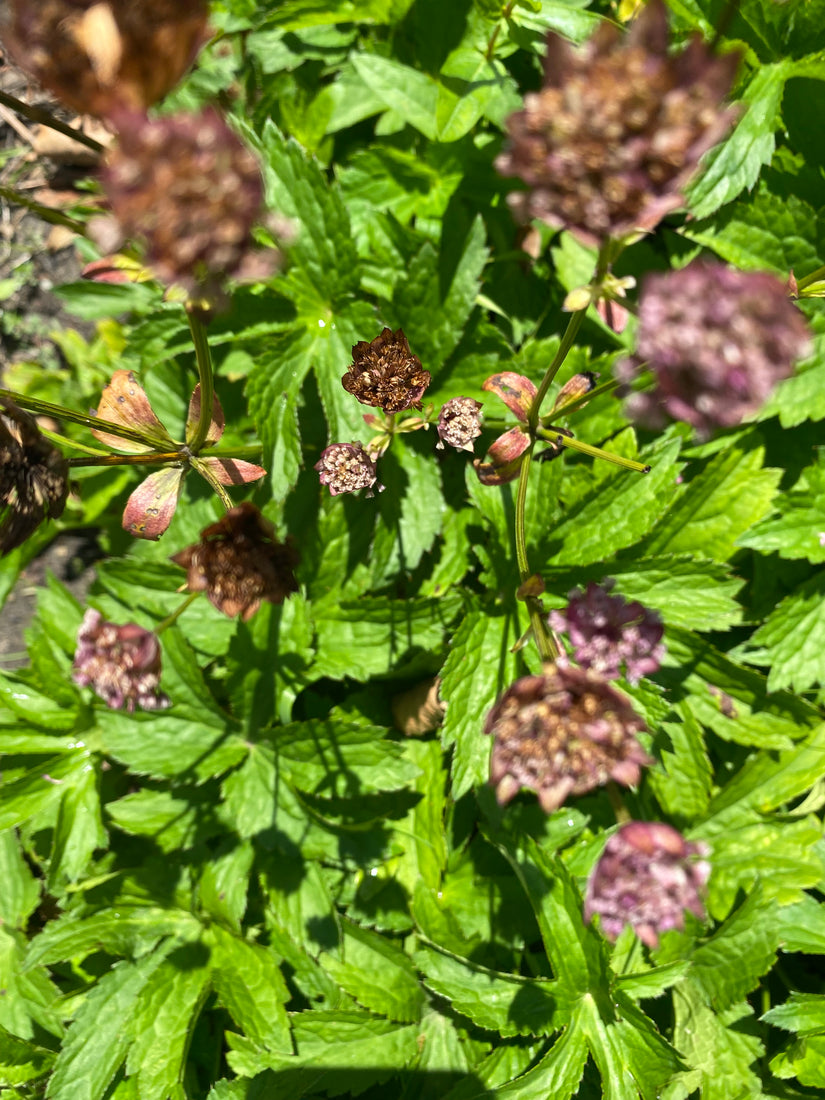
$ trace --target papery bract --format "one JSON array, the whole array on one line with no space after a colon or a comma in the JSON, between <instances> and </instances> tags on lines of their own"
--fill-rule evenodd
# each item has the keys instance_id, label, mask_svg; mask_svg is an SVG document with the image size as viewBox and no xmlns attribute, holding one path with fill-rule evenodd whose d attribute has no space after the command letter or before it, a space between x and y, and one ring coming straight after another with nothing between
<instances>
[{"instance_id":1,"label":"papery bract","mask_svg":"<svg viewBox=\"0 0 825 1100\"><path fill-rule=\"evenodd\" d=\"M423 369L421 362L411 351L402 328L395 331L385 327L379 335L371 341L361 341L352 347L353 361L342 379L343 388L364 404L381 408L388 414L419 406L422 397L431 380L430 373Z\"/></svg>"},{"instance_id":2,"label":"papery bract","mask_svg":"<svg viewBox=\"0 0 825 1100\"><path fill-rule=\"evenodd\" d=\"M59 450L43 437L34 418L7 399L0 398L0 521L0 556L21 546L46 518L58 518L64 510L69 491L68 462Z\"/></svg>"}]
</instances>

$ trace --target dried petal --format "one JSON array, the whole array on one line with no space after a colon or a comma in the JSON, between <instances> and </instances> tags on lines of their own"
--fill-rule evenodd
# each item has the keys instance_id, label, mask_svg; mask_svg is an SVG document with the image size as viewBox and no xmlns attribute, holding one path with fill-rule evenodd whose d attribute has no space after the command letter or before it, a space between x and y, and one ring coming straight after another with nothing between
<instances>
[{"instance_id":1,"label":"dried petal","mask_svg":"<svg viewBox=\"0 0 825 1100\"><path fill-rule=\"evenodd\" d=\"M356 441L351 444L344 443L332 444L324 450L314 467L319 473L320 483L327 486L332 496L344 493L354 492L362 489L368 489L367 496L373 496L372 487L376 484L377 476L375 464L360 442ZM384 488L379 483L377 487L379 492Z\"/></svg>"},{"instance_id":2,"label":"dried petal","mask_svg":"<svg viewBox=\"0 0 825 1100\"><path fill-rule=\"evenodd\" d=\"M225 420L223 411L217 394L213 394L212 413L204 444L213 445L219 442L223 435L225 427ZM201 386L198 382L191 397L187 415L185 434L186 442L192 442L201 414Z\"/></svg>"},{"instance_id":3,"label":"dried petal","mask_svg":"<svg viewBox=\"0 0 825 1100\"><path fill-rule=\"evenodd\" d=\"M622 382L632 381L639 360L646 361L656 378L654 391L633 394L626 404L628 415L654 427L663 424L666 415L693 425L701 437L708 437L715 428L734 426L759 409L777 382L792 373L794 362L809 352L810 336L806 321L788 296L782 281L769 273L736 271L719 263L696 261L684 269L646 278L641 297L637 346L638 360L623 361L615 371Z\"/></svg>"},{"instance_id":4,"label":"dried petal","mask_svg":"<svg viewBox=\"0 0 825 1100\"><path fill-rule=\"evenodd\" d=\"M413 355L402 329L395 331L385 327L379 336L369 342L361 341L352 347L353 362L342 379L343 388L363 404L382 408L387 413L399 412L412 407L420 407L420 401L431 380L430 373L423 368L419 359Z\"/></svg>"},{"instance_id":5,"label":"dried petal","mask_svg":"<svg viewBox=\"0 0 825 1100\"><path fill-rule=\"evenodd\" d=\"M132 372L127 370L117 370L102 392L98 408L92 414L115 425L142 432L156 441L156 449L173 451L174 445L168 433L153 411L147 395ZM95 438L110 448L131 454L143 453L154 449L151 445L136 442L93 428L92 433Z\"/></svg>"},{"instance_id":6,"label":"dried petal","mask_svg":"<svg viewBox=\"0 0 825 1100\"><path fill-rule=\"evenodd\" d=\"M66 104L80 113L109 117L120 108L145 109L165 95L179 81L206 39L207 3L201 0L63 0L11 0L10 21L3 35L17 63Z\"/></svg>"},{"instance_id":7,"label":"dried petal","mask_svg":"<svg viewBox=\"0 0 825 1100\"><path fill-rule=\"evenodd\" d=\"M488 715L484 731L495 738L491 763L491 780L501 804L510 800L522 786L536 790L541 806L548 813L560 807L570 794L580 795L611 780L628 785L638 784L643 766L653 763L635 738L646 726L624 696L604 681L577 668L559 666L544 675L522 677L506 691Z\"/></svg>"},{"instance_id":8,"label":"dried petal","mask_svg":"<svg viewBox=\"0 0 825 1100\"><path fill-rule=\"evenodd\" d=\"M146 477L132 493L127 501L122 520L122 528L137 538L156 541L167 529L175 513L184 474L184 467L178 465L164 467Z\"/></svg>"},{"instance_id":9,"label":"dried petal","mask_svg":"<svg viewBox=\"0 0 825 1100\"><path fill-rule=\"evenodd\" d=\"M42 436L34 418L7 399L0 398L0 507L2 511L0 522L0 556L22 545L45 519L59 517L64 509L69 490L68 463L62 454Z\"/></svg>"},{"instance_id":10,"label":"dried petal","mask_svg":"<svg viewBox=\"0 0 825 1100\"><path fill-rule=\"evenodd\" d=\"M459 396L451 399L441 407L437 424L437 431L439 438L436 448L442 450L445 442L456 449L473 452L473 440L481 434L480 415L482 404L468 397Z\"/></svg>"},{"instance_id":11,"label":"dried petal","mask_svg":"<svg viewBox=\"0 0 825 1100\"><path fill-rule=\"evenodd\" d=\"M473 464L479 479L484 485L499 485L512 481L518 476L522 454L529 448L529 437L519 425L500 435L490 447L485 462L475 459Z\"/></svg>"},{"instance_id":12,"label":"dried petal","mask_svg":"<svg viewBox=\"0 0 825 1100\"><path fill-rule=\"evenodd\" d=\"M660 616L637 601L627 602L619 595L609 595L615 582L609 579L600 585L590 582L585 591L574 589L569 594L569 603L564 612L552 611L548 622L554 631L569 634L575 660L582 668L590 670L609 680L619 678L623 669L629 683L637 683L643 676L653 674L659 667L666 651L662 641L664 631Z\"/></svg>"},{"instance_id":13,"label":"dried petal","mask_svg":"<svg viewBox=\"0 0 825 1100\"><path fill-rule=\"evenodd\" d=\"M126 709L131 712L137 707L148 711L170 706L169 698L159 691L161 667L161 653L157 635L131 622L120 626L103 620L101 614L93 609L87 609L77 636L77 646L73 664L72 679L81 686L89 686L113 709Z\"/></svg>"},{"instance_id":14,"label":"dried petal","mask_svg":"<svg viewBox=\"0 0 825 1100\"><path fill-rule=\"evenodd\" d=\"M251 483L265 476L267 472L264 468L241 459L206 457L198 460L198 464L208 467L217 481L223 485L235 485Z\"/></svg>"},{"instance_id":15,"label":"dried petal","mask_svg":"<svg viewBox=\"0 0 825 1100\"><path fill-rule=\"evenodd\" d=\"M606 238L651 229L671 210L682 204L681 192L705 152L725 135L736 113L720 106L731 85L738 62L736 53L718 57L696 36L681 54L668 53L666 10L661 0L651 0L636 19L624 41L617 26L604 22L580 52L555 34L548 35L544 87L524 98L524 108L508 118L509 148L496 162L500 173L521 178L529 189L510 196L512 208L521 219L538 218L553 226L571 229L586 242L597 245Z\"/></svg>"},{"instance_id":16,"label":"dried petal","mask_svg":"<svg viewBox=\"0 0 825 1100\"><path fill-rule=\"evenodd\" d=\"M671 929L684 927L684 911L688 910L701 920L705 917L702 896L711 868L704 858L709 852L704 844L687 842L676 830L667 824L632 821L622 826L608 840L602 855L589 877L584 908L584 919L589 922L598 914L602 931L609 940L616 940L626 924L630 924L639 938L649 947L658 947L659 935Z\"/></svg>"},{"instance_id":17,"label":"dried petal","mask_svg":"<svg viewBox=\"0 0 825 1100\"><path fill-rule=\"evenodd\" d=\"M489 377L482 383L482 389L498 396L520 421L526 422L534 399L537 393L535 385L527 378L514 372L504 371Z\"/></svg>"},{"instance_id":18,"label":"dried petal","mask_svg":"<svg viewBox=\"0 0 825 1100\"><path fill-rule=\"evenodd\" d=\"M187 570L187 586L190 591L203 591L214 606L229 617L240 615L245 622L256 612L262 600L280 604L292 593L299 589L293 571L300 557L291 542L280 543L271 524L252 503L245 502L226 513L223 518L201 531L201 541L172 556L171 560Z\"/></svg>"}]
</instances>

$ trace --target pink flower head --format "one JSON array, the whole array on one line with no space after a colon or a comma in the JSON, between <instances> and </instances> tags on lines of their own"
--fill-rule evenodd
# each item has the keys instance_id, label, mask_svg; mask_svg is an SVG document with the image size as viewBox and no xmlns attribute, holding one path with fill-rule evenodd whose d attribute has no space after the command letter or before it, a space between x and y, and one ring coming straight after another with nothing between
<instances>
[{"instance_id":1,"label":"pink flower head","mask_svg":"<svg viewBox=\"0 0 825 1100\"><path fill-rule=\"evenodd\" d=\"M375 464L359 441L351 443L339 443L328 446L323 452L314 467L319 473L320 484L327 486L332 496L366 489L368 497L373 495L373 486L378 482ZM384 488L379 482L376 489L380 492Z\"/></svg>"},{"instance_id":2,"label":"pink flower head","mask_svg":"<svg viewBox=\"0 0 825 1100\"><path fill-rule=\"evenodd\" d=\"M162 709L170 705L169 698L159 690L161 667L161 652L157 635L131 622L120 626L103 620L100 612L87 608L77 636L77 646L73 664L72 679L81 686L89 686L111 709L126 709L131 712L137 707L146 710Z\"/></svg>"}]
</instances>

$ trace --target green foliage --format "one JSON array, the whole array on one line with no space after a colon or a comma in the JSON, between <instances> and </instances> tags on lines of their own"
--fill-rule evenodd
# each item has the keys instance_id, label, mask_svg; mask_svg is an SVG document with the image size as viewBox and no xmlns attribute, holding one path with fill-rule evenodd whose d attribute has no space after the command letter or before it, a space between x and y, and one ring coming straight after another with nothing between
<instances>
[{"instance_id":1,"label":"green foliage","mask_svg":"<svg viewBox=\"0 0 825 1100\"><path fill-rule=\"evenodd\" d=\"M825 467L816 428L825 417L825 140L810 120L825 111L825 22L816 0L745 0L728 11L716 0L669 0L676 40L698 33L743 56L733 93L738 120L687 188L685 207L614 259L632 308L648 271L677 270L698 255L797 281L813 351L746 422L699 441L682 421L655 433L630 422L615 391L616 363L635 350L636 316L618 333L592 305L571 315L567 295L592 280L598 253L567 231L515 224L495 161L506 143L506 120L539 85L547 31L581 44L606 18L624 22L632 5L583 0L213 0L215 34L161 112L218 103L262 165L269 219L255 230L264 256L283 252L281 267L234 288L204 330L227 427L216 452L263 465L266 477L227 489L231 502L251 499L300 554L295 594L232 619L201 594L181 609L185 573L169 560L224 514L206 482L188 476L170 527L159 543L130 539L119 526L123 506L145 470L104 463L83 419L115 369L133 370L176 439L203 368L180 297L151 280L119 284L84 280L59 290L65 309L96 327L55 334L65 370L12 362L3 378L34 411L45 412L74 463L67 511L0 563L0 603L56 532L94 531L102 553L85 606L159 634L166 709L113 709L71 677L84 606L53 576L41 586L25 640L28 658L0 669L0 1099L5 1100L259 1100L358 1096L450 1100L743 1100L804 1098L825 1085L825 1000L814 978L825 954L825 721ZM652 759L636 789L597 788L545 815L531 790L500 807L490 786L489 710L517 678L543 672L534 633L579 590L611 578L616 593L659 614L666 653L658 672L617 686L647 723L640 740ZM582 913L589 877L618 823L664 821L707 848L706 920L691 913L650 947L626 929L614 943ZM431 380L421 404L389 421L342 388L353 346L387 329L402 330ZM508 371L538 387L557 356L564 360L540 411L572 446L535 439L520 481L483 485L472 466L516 420L484 379ZM373 442L375 493L330 495L313 468L329 443ZM456 395L481 402L484 427L471 455L436 446L438 409ZM562 385L590 371L599 390L568 413L549 413Z\"/></svg>"}]
</instances>

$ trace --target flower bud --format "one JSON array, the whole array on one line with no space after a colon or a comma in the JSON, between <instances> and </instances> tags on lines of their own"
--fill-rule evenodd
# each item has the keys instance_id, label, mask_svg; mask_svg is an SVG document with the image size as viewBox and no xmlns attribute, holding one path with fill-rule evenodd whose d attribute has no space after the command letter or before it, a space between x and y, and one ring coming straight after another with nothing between
<instances>
[{"instance_id":1,"label":"flower bud","mask_svg":"<svg viewBox=\"0 0 825 1100\"><path fill-rule=\"evenodd\" d=\"M146 710L162 709L171 705L168 697L159 691L161 664L160 644L156 635L131 622L120 626L104 620L99 612L93 609L87 609L78 633L72 675L73 681L81 686L89 686L111 709L126 709L131 712L137 707Z\"/></svg>"},{"instance_id":2,"label":"flower bud","mask_svg":"<svg viewBox=\"0 0 825 1100\"><path fill-rule=\"evenodd\" d=\"M638 784L642 767L653 762L637 741L636 734L646 727L625 697L601 679L576 668L558 666L543 675L522 677L504 693L487 717L484 731L495 738L491 763L491 782L502 805L512 799L522 786L536 790L541 805L547 814L559 808L570 795L580 795L611 780L626 785Z\"/></svg>"},{"instance_id":3,"label":"flower bud","mask_svg":"<svg viewBox=\"0 0 825 1100\"><path fill-rule=\"evenodd\" d=\"M688 910L702 921L705 916L702 894L710 873L710 865L704 858L709 852L704 844L687 842L676 830L666 824L633 821L623 825L609 839L588 880L584 909L584 920L590 922L598 913L602 932L610 940L617 939L624 926L629 923L643 943L652 948L658 946L659 936L670 929L684 927L684 911Z\"/></svg>"}]
</instances>

